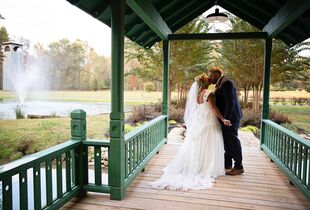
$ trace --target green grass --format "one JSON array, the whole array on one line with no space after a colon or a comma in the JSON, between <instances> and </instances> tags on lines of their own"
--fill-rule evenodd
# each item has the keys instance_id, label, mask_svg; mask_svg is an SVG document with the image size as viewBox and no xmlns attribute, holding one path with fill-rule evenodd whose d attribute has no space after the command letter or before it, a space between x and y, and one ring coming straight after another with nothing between
<instances>
[{"instance_id":1,"label":"green grass","mask_svg":"<svg viewBox=\"0 0 310 210\"><path fill-rule=\"evenodd\" d=\"M35 99L46 100L70 101L89 102L111 102L111 94L110 90L105 90L103 91L31 91L27 97L27 100ZM138 91L124 91L124 99L125 103L130 104L140 104L153 102L157 102L161 101L162 97L162 93L157 91L152 92ZM16 96L14 92L0 91L0 99L16 99ZM176 92L172 93L172 98L176 98L177 94Z\"/></svg>"},{"instance_id":2,"label":"green grass","mask_svg":"<svg viewBox=\"0 0 310 210\"><path fill-rule=\"evenodd\" d=\"M310 106L302 106L284 105L272 105L271 108L272 109L274 110L282 113L288 115L289 119L291 119L293 124L294 125L299 128L305 129L307 133L310 133Z\"/></svg>"},{"instance_id":3,"label":"green grass","mask_svg":"<svg viewBox=\"0 0 310 210\"><path fill-rule=\"evenodd\" d=\"M25 155L34 153L61 143L70 139L70 118L52 118L50 119L31 119L9 120L0 120L0 164L17 159ZM99 139L103 139L105 134L108 130L109 124L109 115L101 115L99 116L87 116L87 134L88 138Z\"/></svg>"}]
</instances>

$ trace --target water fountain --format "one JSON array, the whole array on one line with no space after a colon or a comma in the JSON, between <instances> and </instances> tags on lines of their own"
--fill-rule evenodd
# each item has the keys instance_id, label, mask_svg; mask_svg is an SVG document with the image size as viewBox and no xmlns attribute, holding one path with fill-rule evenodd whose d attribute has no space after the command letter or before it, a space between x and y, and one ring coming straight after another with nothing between
<instances>
[{"instance_id":1,"label":"water fountain","mask_svg":"<svg viewBox=\"0 0 310 210\"><path fill-rule=\"evenodd\" d=\"M27 73L24 68L23 49L23 45L18 43L11 42L7 42L3 44L4 48L4 57L5 55L3 66L3 90L8 91L15 91L17 96L19 100L19 105L23 106L28 92L30 88L34 81L35 75L31 72Z\"/></svg>"},{"instance_id":2,"label":"water fountain","mask_svg":"<svg viewBox=\"0 0 310 210\"><path fill-rule=\"evenodd\" d=\"M0 101L0 119L17 119L17 111L22 111L25 116L33 118L42 118L58 116L69 116L70 112L75 109L84 109L90 115L96 115L110 112L110 102L92 102L54 101L48 100L48 81L44 71L48 69L48 64L44 63L44 60L40 58L36 58L26 62L27 64L24 63L23 47L20 43L7 42L3 44L4 48L3 79L3 91L15 91L17 99L7 99ZM131 105L126 105L125 110L131 110ZM26 98L28 94L30 97Z\"/></svg>"}]
</instances>

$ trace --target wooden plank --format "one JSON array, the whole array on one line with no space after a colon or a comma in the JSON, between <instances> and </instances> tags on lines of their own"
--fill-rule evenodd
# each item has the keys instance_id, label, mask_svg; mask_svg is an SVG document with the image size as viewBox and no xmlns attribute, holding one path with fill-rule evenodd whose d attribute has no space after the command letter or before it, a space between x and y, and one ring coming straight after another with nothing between
<instances>
[{"instance_id":1,"label":"wooden plank","mask_svg":"<svg viewBox=\"0 0 310 210\"><path fill-rule=\"evenodd\" d=\"M186 192L182 191L165 190L152 189L149 185L149 183L159 178L163 173L161 170L165 165L171 161L181 145L172 145L168 143L148 164L144 173L140 173L130 186L128 187L126 197L121 201L111 201L108 195L88 193L85 199L81 201L74 199L63 208L84 209L108 209L121 208L144 209L235 209L310 209L310 203L297 188L289 184L286 176L282 174L275 164L271 163L263 151L258 150L258 148L244 147L244 165L246 173L240 176L222 176L217 178L213 188L205 190L190 190Z\"/></svg>"},{"instance_id":2,"label":"wooden plank","mask_svg":"<svg viewBox=\"0 0 310 210\"><path fill-rule=\"evenodd\" d=\"M283 30L293 22L301 15L305 12L310 8L310 1L308 0L287 0L285 4L276 14L265 26L262 31L268 32L268 36L272 38L276 36Z\"/></svg>"},{"instance_id":3,"label":"wooden plank","mask_svg":"<svg viewBox=\"0 0 310 210\"><path fill-rule=\"evenodd\" d=\"M168 38L168 34L172 33L170 29L155 8L151 1L137 0L126 0L127 5L136 13L136 15L140 17L162 40L167 40Z\"/></svg>"}]
</instances>

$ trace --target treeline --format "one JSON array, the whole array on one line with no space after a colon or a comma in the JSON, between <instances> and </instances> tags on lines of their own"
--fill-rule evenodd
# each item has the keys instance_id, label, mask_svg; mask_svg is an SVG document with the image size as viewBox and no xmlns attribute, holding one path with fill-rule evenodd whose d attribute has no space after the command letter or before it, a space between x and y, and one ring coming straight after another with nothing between
<instances>
[{"instance_id":1,"label":"treeline","mask_svg":"<svg viewBox=\"0 0 310 210\"><path fill-rule=\"evenodd\" d=\"M110 59L104 56L98 55L94 49L88 46L87 42L79 40L72 42L66 39L62 39L52 43L45 47L42 44L38 43L34 45L35 55L31 55L26 59L29 65L39 65L42 72L49 82L49 89L54 90L101 90L110 88Z\"/></svg>"},{"instance_id":2,"label":"treeline","mask_svg":"<svg viewBox=\"0 0 310 210\"><path fill-rule=\"evenodd\" d=\"M261 96L263 84L264 50L264 42L260 40L226 40L222 41L176 41L170 42L170 69L169 82L170 92L176 90L178 93L178 101L181 102L186 99L186 94L195 75L207 71L207 69L213 66L218 66L224 70L226 75L232 78L237 84L240 94L240 98L246 105L249 101L249 94L251 91L253 96L252 107L255 110L260 109ZM310 90L310 58L300 56L301 51L310 49L310 42L304 42L290 48L280 40L274 40L273 44L271 74L271 84L278 87L291 87L291 83L297 83L303 85L299 88L306 90ZM150 81L161 81L162 77L161 71L162 67L162 48L161 43L155 45L150 50L144 50L136 44L131 42L126 42L126 54L128 60L137 60L140 65L130 69L131 74L146 78ZM209 27L204 18L199 17L186 25L175 33L203 33L209 31ZM230 16L231 28L228 32L255 32L259 30L235 16Z\"/></svg>"}]
</instances>

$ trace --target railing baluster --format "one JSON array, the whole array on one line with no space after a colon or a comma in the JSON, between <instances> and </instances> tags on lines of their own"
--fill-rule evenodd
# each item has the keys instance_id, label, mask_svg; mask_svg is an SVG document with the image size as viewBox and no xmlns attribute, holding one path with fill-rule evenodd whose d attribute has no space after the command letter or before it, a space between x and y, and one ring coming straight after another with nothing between
<instances>
[{"instance_id":1,"label":"railing baluster","mask_svg":"<svg viewBox=\"0 0 310 210\"><path fill-rule=\"evenodd\" d=\"M303 164L303 168L302 173L303 171L302 179L302 183L303 181L304 185L307 185L307 171L308 155L308 151L307 147L304 147L304 152L303 156L304 154L303 162L304 160Z\"/></svg>"},{"instance_id":2,"label":"railing baluster","mask_svg":"<svg viewBox=\"0 0 310 210\"><path fill-rule=\"evenodd\" d=\"M290 148L290 137L288 136L286 136L286 143L287 147L286 152L287 163L287 167L290 168L289 164L290 162L289 163L290 158L289 160L290 156L290 152L289 154Z\"/></svg>"},{"instance_id":3,"label":"railing baluster","mask_svg":"<svg viewBox=\"0 0 310 210\"><path fill-rule=\"evenodd\" d=\"M60 155L56 157L56 174L57 180L56 178L57 182L57 197L58 199L62 197L63 194L62 183L63 185L62 180L62 156Z\"/></svg>"},{"instance_id":4,"label":"railing baluster","mask_svg":"<svg viewBox=\"0 0 310 210\"><path fill-rule=\"evenodd\" d=\"M71 181L74 185L78 183L78 180L76 180L76 156L75 150L70 150L71 164Z\"/></svg>"},{"instance_id":5,"label":"railing baluster","mask_svg":"<svg viewBox=\"0 0 310 210\"><path fill-rule=\"evenodd\" d=\"M294 159L294 174L297 175L297 166L298 160L297 162L298 156L298 144L295 140L294 143L295 146L294 149L295 147L294 152L295 150Z\"/></svg>"},{"instance_id":6,"label":"railing baluster","mask_svg":"<svg viewBox=\"0 0 310 210\"><path fill-rule=\"evenodd\" d=\"M290 170L293 171L293 154L294 142L292 138L290 138Z\"/></svg>"},{"instance_id":7,"label":"railing baluster","mask_svg":"<svg viewBox=\"0 0 310 210\"><path fill-rule=\"evenodd\" d=\"M304 154L303 163L303 173L302 180L305 185L307 185L306 181L307 171L308 154L308 150L305 146L304 148L304 152L303 156Z\"/></svg>"},{"instance_id":8,"label":"railing baluster","mask_svg":"<svg viewBox=\"0 0 310 210\"><path fill-rule=\"evenodd\" d=\"M302 178L301 170L302 168L302 158L303 148L301 144L297 144L299 145L298 149L299 153L298 162L298 176L301 181Z\"/></svg>"},{"instance_id":9,"label":"railing baluster","mask_svg":"<svg viewBox=\"0 0 310 210\"><path fill-rule=\"evenodd\" d=\"M143 136L144 132L143 131L140 135L140 136L139 140L140 138L139 143L139 148L140 152L139 150L139 158L140 156L139 160L140 159L139 162L140 164L142 162L143 158L143 146L142 148Z\"/></svg>"},{"instance_id":10,"label":"railing baluster","mask_svg":"<svg viewBox=\"0 0 310 210\"><path fill-rule=\"evenodd\" d=\"M282 145L282 152L281 157L282 155L282 162L285 163L283 164L287 166L286 163L286 154L285 156L286 152L286 136L284 133L283 137L282 142L283 147Z\"/></svg>"},{"instance_id":11,"label":"railing baluster","mask_svg":"<svg viewBox=\"0 0 310 210\"><path fill-rule=\"evenodd\" d=\"M128 176L130 174L133 168L133 149L132 146L133 148L132 141L129 141L129 171Z\"/></svg>"},{"instance_id":12,"label":"railing baluster","mask_svg":"<svg viewBox=\"0 0 310 210\"><path fill-rule=\"evenodd\" d=\"M36 210L40 210L42 208L41 205L41 173L40 164L36 164L33 168L33 172L34 180L33 184L34 194L34 209Z\"/></svg>"},{"instance_id":13,"label":"railing baluster","mask_svg":"<svg viewBox=\"0 0 310 210\"><path fill-rule=\"evenodd\" d=\"M20 204L20 208L21 210L25 210L28 209L28 200L27 183L27 170L24 170L19 173L19 186Z\"/></svg>"},{"instance_id":14,"label":"railing baluster","mask_svg":"<svg viewBox=\"0 0 310 210\"><path fill-rule=\"evenodd\" d=\"M136 136L135 138L134 137L132 141L133 147L133 171L136 167L136 158L137 154L136 143L135 139L136 140Z\"/></svg>"},{"instance_id":15,"label":"railing baluster","mask_svg":"<svg viewBox=\"0 0 310 210\"><path fill-rule=\"evenodd\" d=\"M67 192L71 191L71 162L70 164L71 159L70 155L70 151L67 151L65 157L66 155L66 190Z\"/></svg>"},{"instance_id":16,"label":"railing baluster","mask_svg":"<svg viewBox=\"0 0 310 210\"><path fill-rule=\"evenodd\" d=\"M102 175L101 168L101 147L99 146L95 146L94 149L95 168L95 185L102 185L102 180L101 173Z\"/></svg>"},{"instance_id":17,"label":"railing baluster","mask_svg":"<svg viewBox=\"0 0 310 210\"><path fill-rule=\"evenodd\" d=\"M11 210L12 208L12 179L11 177L7 177L2 180L2 188L3 210Z\"/></svg>"},{"instance_id":18,"label":"railing baluster","mask_svg":"<svg viewBox=\"0 0 310 210\"><path fill-rule=\"evenodd\" d=\"M47 160L45 163L46 177L46 196L47 206L51 205L53 201L52 190L52 162L51 160Z\"/></svg>"},{"instance_id":19,"label":"railing baluster","mask_svg":"<svg viewBox=\"0 0 310 210\"><path fill-rule=\"evenodd\" d=\"M125 148L125 178L129 177L128 176L128 163L129 165L128 156L129 150L128 146L128 142L125 142L125 146L124 144Z\"/></svg>"}]
</instances>

